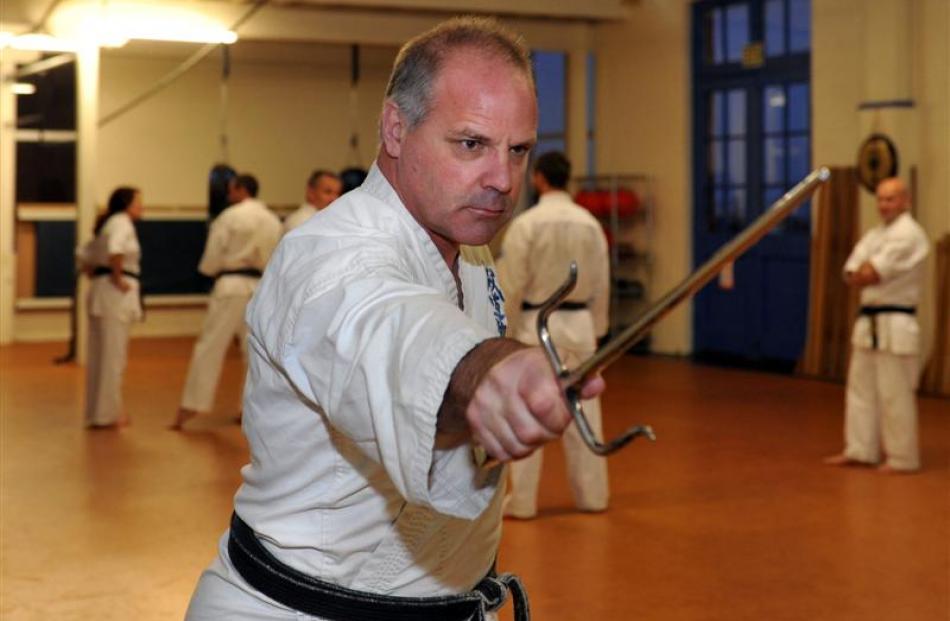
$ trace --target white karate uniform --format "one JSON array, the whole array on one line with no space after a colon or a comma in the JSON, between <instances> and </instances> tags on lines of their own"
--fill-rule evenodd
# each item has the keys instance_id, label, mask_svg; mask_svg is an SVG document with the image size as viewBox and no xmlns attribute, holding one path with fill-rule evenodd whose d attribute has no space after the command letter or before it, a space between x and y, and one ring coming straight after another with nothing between
<instances>
[{"instance_id":1,"label":"white karate uniform","mask_svg":"<svg viewBox=\"0 0 950 621\"><path fill-rule=\"evenodd\" d=\"M253 276L232 274L218 277L213 287L201 333L194 346L181 403L184 408L206 412L212 409L216 390L228 346L235 337L239 339L242 353L246 358L246 342L245 309L260 279ZM214 277L222 271L249 268L263 271L282 233L281 221L262 202L249 198L224 210L213 222L210 228L205 250L199 265L199 272Z\"/></svg>"},{"instance_id":2,"label":"white karate uniform","mask_svg":"<svg viewBox=\"0 0 950 621\"><path fill-rule=\"evenodd\" d=\"M475 249L463 249L458 268L463 294L460 301L454 277L427 233L405 209L391 185L374 164L365 182L283 238L248 310L250 365L244 400L244 429L251 449L251 463L242 469L243 483L235 498L235 510L280 561L309 575L353 589L400 596L436 596L467 592L490 570L499 543L504 467L480 468L472 445L448 446L435 433L437 414L451 375L461 358L481 341L505 333L503 304L486 249L481 249L482 264L472 259ZM306 618L274 602L247 585L230 563L224 534L216 561L202 576L188 612L187 619L273 619Z\"/></svg>"},{"instance_id":3,"label":"white karate uniform","mask_svg":"<svg viewBox=\"0 0 950 621\"><path fill-rule=\"evenodd\" d=\"M537 310L521 311L522 301L540 305L567 279L571 260L577 261L579 281L567 300L586 303L587 309L557 311L549 319L550 333L564 364L571 368L595 353L597 337L605 334L608 327L609 295L609 262L606 239L600 223L585 209L575 204L565 191L551 191L543 194L538 204L515 219L507 231L499 260L499 271L514 338L529 344L539 344L536 330ZM606 509L609 497L606 460L589 451L573 423L562 438L570 484L577 508L592 511ZM511 490L505 512L520 517L530 517L536 514L536 501L542 463L542 448L511 465ZM596 435L601 436L601 414L599 397L583 402L584 411Z\"/></svg>"},{"instance_id":4,"label":"white karate uniform","mask_svg":"<svg viewBox=\"0 0 950 621\"><path fill-rule=\"evenodd\" d=\"M852 354L848 376L845 423L846 456L857 461L876 463L881 459L882 443L890 466L898 470L916 470L920 465L915 392L919 377L920 335L916 315L902 313L883 313L875 317L861 316L856 320L852 335ZM924 274L924 262L928 252L928 241L922 229L906 211L888 225L882 224L872 229L862 237L845 263L844 272L855 272L865 262L870 262L880 277L880 283L863 287L860 298L862 306L917 306L920 299ZM876 321L878 348L872 348L871 320Z\"/></svg>"},{"instance_id":5,"label":"white karate uniform","mask_svg":"<svg viewBox=\"0 0 950 621\"><path fill-rule=\"evenodd\" d=\"M127 362L127 350L130 325L142 317L139 293L140 284L137 278L122 276L130 288L125 293L116 287L107 275L92 277L88 297L89 329L87 355L85 421L87 425L100 426L116 423L122 414L122 378ZM120 212L109 217L95 238L79 252L80 263L88 267L110 267L109 256L122 255L122 270L136 274L140 273L141 250L132 219L126 212Z\"/></svg>"},{"instance_id":6,"label":"white karate uniform","mask_svg":"<svg viewBox=\"0 0 950 621\"><path fill-rule=\"evenodd\" d=\"M283 222L284 232L286 233L301 225L314 215L318 210L317 208L309 203L305 202L296 210L287 216Z\"/></svg>"}]
</instances>

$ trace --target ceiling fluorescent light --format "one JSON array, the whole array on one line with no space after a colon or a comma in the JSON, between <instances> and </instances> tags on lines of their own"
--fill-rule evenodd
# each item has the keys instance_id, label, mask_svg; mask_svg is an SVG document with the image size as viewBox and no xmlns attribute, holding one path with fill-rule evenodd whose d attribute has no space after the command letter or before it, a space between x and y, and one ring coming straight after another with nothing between
<instances>
[{"instance_id":1,"label":"ceiling fluorescent light","mask_svg":"<svg viewBox=\"0 0 950 621\"><path fill-rule=\"evenodd\" d=\"M21 50L43 51L52 52L75 52L77 49L77 45L74 41L45 34L34 33L32 34L25 34L12 37L7 44L10 48Z\"/></svg>"},{"instance_id":2,"label":"ceiling fluorescent light","mask_svg":"<svg viewBox=\"0 0 950 621\"><path fill-rule=\"evenodd\" d=\"M164 41L220 44L232 44L238 39L237 34L198 12L172 6L126 2L111 2L103 5L77 4L67 5L57 12L53 19L53 31L66 37L80 39L92 39L102 44L107 41L125 41L133 39Z\"/></svg>"},{"instance_id":3,"label":"ceiling fluorescent light","mask_svg":"<svg viewBox=\"0 0 950 621\"><path fill-rule=\"evenodd\" d=\"M34 84L22 82L15 82L11 88L13 93L17 95L33 95L36 91L36 87Z\"/></svg>"}]
</instances>

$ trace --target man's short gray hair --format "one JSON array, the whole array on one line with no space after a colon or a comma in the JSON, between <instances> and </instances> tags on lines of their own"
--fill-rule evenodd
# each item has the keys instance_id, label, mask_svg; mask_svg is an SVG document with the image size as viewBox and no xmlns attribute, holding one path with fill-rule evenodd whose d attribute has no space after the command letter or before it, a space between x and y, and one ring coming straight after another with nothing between
<instances>
[{"instance_id":1,"label":"man's short gray hair","mask_svg":"<svg viewBox=\"0 0 950 621\"><path fill-rule=\"evenodd\" d=\"M496 56L523 72L533 87L534 81L530 53L521 36L508 29L492 18L466 16L453 18L410 40L401 49L397 56L386 92L386 100L392 99L408 120L409 130L423 121L430 111L432 87L445 59L452 52L466 47L489 56Z\"/></svg>"}]
</instances>

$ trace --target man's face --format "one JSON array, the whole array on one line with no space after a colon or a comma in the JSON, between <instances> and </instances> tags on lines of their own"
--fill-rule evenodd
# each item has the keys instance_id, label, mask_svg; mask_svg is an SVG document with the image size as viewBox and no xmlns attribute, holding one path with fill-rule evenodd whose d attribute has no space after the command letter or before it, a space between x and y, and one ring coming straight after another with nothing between
<instances>
[{"instance_id":1,"label":"man's face","mask_svg":"<svg viewBox=\"0 0 950 621\"><path fill-rule=\"evenodd\" d=\"M307 186L306 198L307 202L320 210L326 207L333 201L340 196L342 189L342 184L341 179L327 175L321 175L316 181L314 186Z\"/></svg>"},{"instance_id":2,"label":"man's face","mask_svg":"<svg viewBox=\"0 0 950 621\"><path fill-rule=\"evenodd\" d=\"M390 180L408 210L427 231L447 261L453 260L459 244L478 245L487 243L511 216L523 182L530 151L536 141L537 107L534 91L526 77L506 62L465 49L454 52L446 59L433 87L429 114L416 127L409 129L404 118L391 103L384 112L383 147L388 155L396 158L396 178Z\"/></svg>"},{"instance_id":3,"label":"man's face","mask_svg":"<svg viewBox=\"0 0 950 621\"><path fill-rule=\"evenodd\" d=\"M879 213L885 224L889 224L892 222L909 207L909 198L905 187L901 181L897 179L886 179L878 184L876 191L877 205Z\"/></svg>"}]
</instances>

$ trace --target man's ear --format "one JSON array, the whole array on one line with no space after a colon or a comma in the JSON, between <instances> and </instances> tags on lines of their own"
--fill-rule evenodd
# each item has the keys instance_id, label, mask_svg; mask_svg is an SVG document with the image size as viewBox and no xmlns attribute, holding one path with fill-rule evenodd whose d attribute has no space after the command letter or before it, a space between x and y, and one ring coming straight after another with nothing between
<instances>
[{"instance_id":1,"label":"man's ear","mask_svg":"<svg viewBox=\"0 0 950 621\"><path fill-rule=\"evenodd\" d=\"M406 124L402 114L396 103L392 99L388 99L385 103L382 111L381 128L381 138L383 147L387 155L393 158L398 158L401 152L401 147L406 131Z\"/></svg>"}]
</instances>

